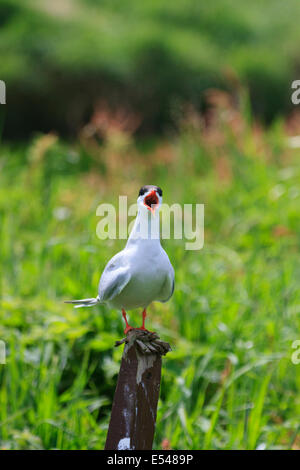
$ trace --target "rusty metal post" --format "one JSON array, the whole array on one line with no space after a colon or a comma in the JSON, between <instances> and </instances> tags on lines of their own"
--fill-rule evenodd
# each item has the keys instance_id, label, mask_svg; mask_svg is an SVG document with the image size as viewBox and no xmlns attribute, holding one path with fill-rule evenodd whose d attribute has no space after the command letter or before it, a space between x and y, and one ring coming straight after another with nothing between
<instances>
[{"instance_id":1,"label":"rusty metal post","mask_svg":"<svg viewBox=\"0 0 300 470\"><path fill-rule=\"evenodd\" d=\"M161 356L171 350L170 345L160 340L157 334L133 328L122 341L116 342L116 346L125 343L124 351L112 408L111 417L105 446L105 450L152 450L156 419L157 405L159 396L161 376Z\"/></svg>"}]
</instances>

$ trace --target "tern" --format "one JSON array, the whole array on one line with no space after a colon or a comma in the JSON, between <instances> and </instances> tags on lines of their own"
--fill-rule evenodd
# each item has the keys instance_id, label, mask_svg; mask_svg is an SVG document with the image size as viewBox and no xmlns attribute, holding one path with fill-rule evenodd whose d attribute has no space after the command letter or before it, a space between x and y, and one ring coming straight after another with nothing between
<instances>
[{"instance_id":1,"label":"tern","mask_svg":"<svg viewBox=\"0 0 300 470\"><path fill-rule=\"evenodd\" d=\"M89 307L99 304L106 304L110 307L120 309L126 324L124 332L126 335L133 327L128 324L126 310L142 308L142 325L139 329L146 330L145 321L147 314L146 310L150 303L154 301L167 302L174 292L174 270L167 254L160 244L160 236L159 211L162 204L162 191L160 187L152 185L145 185L140 189L137 201L138 211L136 219L125 248L114 256L107 264L101 276L98 289L98 296L94 298L66 301L66 303L75 304L75 308L84 307Z\"/></svg>"}]
</instances>

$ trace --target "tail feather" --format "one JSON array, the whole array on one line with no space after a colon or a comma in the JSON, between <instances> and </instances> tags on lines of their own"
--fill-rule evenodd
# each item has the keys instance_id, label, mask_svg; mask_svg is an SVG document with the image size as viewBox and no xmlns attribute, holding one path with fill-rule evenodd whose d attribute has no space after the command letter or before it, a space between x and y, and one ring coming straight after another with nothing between
<instances>
[{"instance_id":1,"label":"tail feather","mask_svg":"<svg viewBox=\"0 0 300 470\"><path fill-rule=\"evenodd\" d=\"M90 307L95 305L99 303L100 301L100 300L98 295L97 298L90 298L86 299L76 300L65 301L64 303L75 304L74 308L86 307Z\"/></svg>"}]
</instances>

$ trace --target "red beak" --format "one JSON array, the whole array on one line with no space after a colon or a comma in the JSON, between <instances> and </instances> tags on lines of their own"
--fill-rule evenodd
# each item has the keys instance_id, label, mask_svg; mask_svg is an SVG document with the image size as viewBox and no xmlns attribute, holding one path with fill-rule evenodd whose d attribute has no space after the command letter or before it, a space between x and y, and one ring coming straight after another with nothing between
<instances>
[{"instance_id":1,"label":"red beak","mask_svg":"<svg viewBox=\"0 0 300 470\"><path fill-rule=\"evenodd\" d=\"M158 207L159 201L157 194L155 190L152 190L144 199L144 204L147 208L147 209L151 211L154 216L154 214L157 207Z\"/></svg>"}]
</instances>

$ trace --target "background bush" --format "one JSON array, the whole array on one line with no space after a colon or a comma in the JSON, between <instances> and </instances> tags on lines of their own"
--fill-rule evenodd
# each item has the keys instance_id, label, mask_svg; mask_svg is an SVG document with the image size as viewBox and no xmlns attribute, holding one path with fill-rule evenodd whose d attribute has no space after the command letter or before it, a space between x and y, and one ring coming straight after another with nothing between
<instances>
[{"instance_id":1,"label":"background bush","mask_svg":"<svg viewBox=\"0 0 300 470\"><path fill-rule=\"evenodd\" d=\"M47 131L55 129L67 135L74 134L89 118L96 103L103 98L116 107L124 106L141 115L141 131L149 132L165 129L174 122L174 114L181 103L192 102L199 110L204 107L203 91L212 87L221 87L236 93L241 83L249 88L254 112L268 121L279 113L286 112L290 106L290 82L296 78L300 68L299 55L299 25L300 5L297 0L233 1L195 2L187 0L166 3L155 0L105 1L78 0L50 1L33 0L27 4L14 0L2 0L0 7L0 35L1 79L7 82L8 101L5 136L26 138L35 130Z\"/></svg>"}]
</instances>

